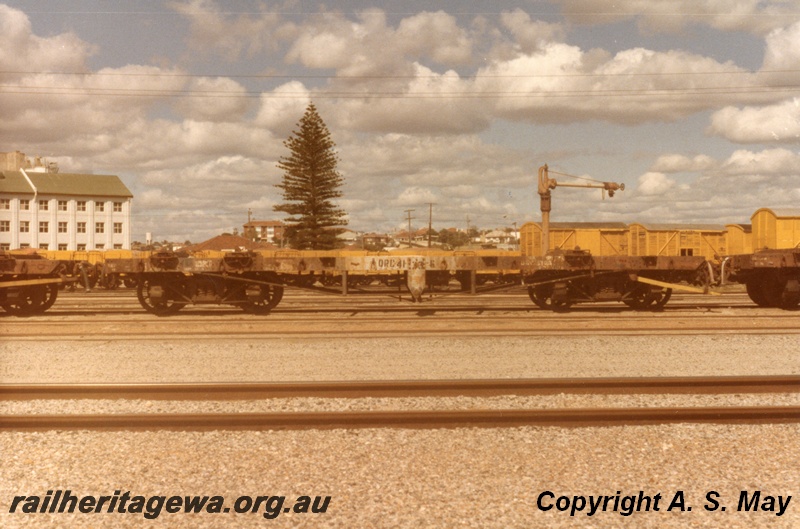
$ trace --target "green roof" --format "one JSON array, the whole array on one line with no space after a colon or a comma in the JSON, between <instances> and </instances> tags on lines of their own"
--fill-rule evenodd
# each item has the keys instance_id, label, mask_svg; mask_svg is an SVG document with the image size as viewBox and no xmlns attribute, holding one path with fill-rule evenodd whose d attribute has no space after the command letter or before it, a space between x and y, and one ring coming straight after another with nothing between
<instances>
[{"instance_id":1,"label":"green roof","mask_svg":"<svg viewBox=\"0 0 800 529\"><path fill-rule=\"evenodd\" d=\"M130 198L134 196L117 175L76 174L72 173L43 173L26 171L26 173L35 187L38 195L62 195L116 197ZM29 194L33 195L34 191L21 171L5 171L0 174L0 193L19 194Z\"/></svg>"}]
</instances>

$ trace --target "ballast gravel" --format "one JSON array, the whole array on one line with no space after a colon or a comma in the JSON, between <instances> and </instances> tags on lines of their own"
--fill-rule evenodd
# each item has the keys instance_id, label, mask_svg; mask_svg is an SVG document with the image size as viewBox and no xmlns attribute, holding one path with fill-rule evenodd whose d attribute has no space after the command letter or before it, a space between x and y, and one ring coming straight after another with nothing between
<instances>
[{"instance_id":1,"label":"ballast gravel","mask_svg":"<svg viewBox=\"0 0 800 529\"><path fill-rule=\"evenodd\" d=\"M275 431L271 432L98 432L1 433L0 446L3 456L0 486L0 526L7 528L138 528L142 527L207 528L317 527L328 528L545 528L588 527L685 528L797 528L800 524L800 452L797 448L800 425L681 425L569 429L532 427L500 429ZM280 513L275 519L265 519L263 507L254 513L160 513L157 519L146 519L142 513L40 514L8 513L10 501L16 495L46 495L47 491L61 489L78 496L120 495L130 491L130 496L220 495L230 508L242 496L285 496L289 506L300 496L332 497L325 513ZM662 495L659 511L636 512L624 517L611 501L607 509L593 515L537 509L537 499L548 490L554 494L542 504L548 506L561 496ZM750 495L759 490L761 507L767 497L793 497L781 517L772 511L738 512L741 491ZM726 510L707 511L709 492ZM681 492L683 508L666 509Z\"/></svg>"},{"instance_id":2,"label":"ballast gravel","mask_svg":"<svg viewBox=\"0 0 800 529\"><path fill-rule=\"evenodd\" d=\"M87 336L78 340L0 341L0 381L20 383L252 382L287 381L405 379L652 376L731 375L769 374L782 375L800 374L800 337L795 334L739 334L719 335L527 337L511 336L446 338L408 335L402 338L362 338L178 339L165 336L163 340L92 340L90 327Z\"/></svg>"},{"instance_id":3,"label":"ballast gravel","mask_svg":"<svg viewBox=\"0 0 800 529\"><path fill-rule=\"evenodd\" d=\"M0 414L92 414L245 413L329 412L421 410L519 409L590 408L614 407L618 408L675 407L800 406L800 391L799 393L707 395L580 395L565 394L540 396L498 396L481 398L457 397L373 398L283 398L237 401L173 401L151 400L58 400L0 401Z\"/></svg>"},{"instance_id":4,"label":"ballast gravel","mask_svg":"<svg viewBox=\"0 0 800 529\"><path fill-rule=\"evenodd\" d=\"M549 427L425 430L382 429L239 432L0 432L0 528L218 528L222 527L423 528L655 527L800 528L800 425L676 425L569 429ZM231 382L396 379L800 374L800 352L796 335L632 336L533 338L516 337L307 339L163 340L93 340L89 331L84 340L0 342L0 380L7 383L66 382ZM454 406L545 407L621 405L797 405L797 395L745 395L715 396L560 396L479 399L345 399L341 402L294 399L229 403L198 403L216 411L308 410L318 406L381 409L386 406ZM46 497L48 491L67 490L78 496L223 496L230 513L161 513L154 519L141 513L41 514L8 511L15 495ZM139 405L144 412L169 413L188 404L167 401L2 403L2 413L95 413L100 405L105 412L124 413ZM289 506L300 496L331 498L325 513L279 513L275 519L264 518L264 504L256 513L234 513L236 500L245 496L285 496ZM592 496L611 496L608 509L592 515L537 509L537 499L546 492L544 505ZM641 494L662 497L659 509L623 516L612 498ZM750 502L757 491L759 511L738 511L742 490ZM781 517L772 507L792 496ZM681 492L685 505L666 509ZM710 512L708 494L721 506Z\"/></svg>"}]
</instances>

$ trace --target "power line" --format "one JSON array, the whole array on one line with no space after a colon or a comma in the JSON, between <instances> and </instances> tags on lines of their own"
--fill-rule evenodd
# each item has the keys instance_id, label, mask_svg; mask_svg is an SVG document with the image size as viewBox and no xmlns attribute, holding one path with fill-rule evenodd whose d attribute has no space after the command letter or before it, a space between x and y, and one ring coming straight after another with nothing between
<instances>
[{"instance_id":1,"label":"power line","mask_svg":"<svg viewBox=\"0 0 800 529\"><path fill-rule=\"evenodd\" d=\"M152 98L154 97L177 98L218 98L241 99L255 98L276 99L304 99L311 97L318 99L498 99L521 98L556 98L637 97L712 95L758 94L794 92L800 89L800 84L767 86L727 86L671 88L623 89L598 89L537 91L435 92L364 92L318 91L286 93L176 90L153 89L95 88L68 88L15 85L0 85L0 93L12 95L32 95L91 96Z\"/></svg>"},{"instance_id":2,"label":"power line","mask_svg":"<svg viewBox=\"0 0 800 529\"><path fill-rule=\"evenodd\" d=\"M177 78L210 78L249 79L300 79L345 80L371 80L436 79L442 76L437 74L425 75L374 75L276 74L243 74L209 73L196 74L168 72L102 72L60 71L0 70L0 75L42 75L88 77L126 77ZM800 73L800 69L778 69L776 70L761 70L754 72L742 70L696 71L650 72L628 72L582 73L496 74L482 74L479 78L502 79L575 78L659 77L721 75L744 75L787 74Z\"/></svg>"}]
</instances>

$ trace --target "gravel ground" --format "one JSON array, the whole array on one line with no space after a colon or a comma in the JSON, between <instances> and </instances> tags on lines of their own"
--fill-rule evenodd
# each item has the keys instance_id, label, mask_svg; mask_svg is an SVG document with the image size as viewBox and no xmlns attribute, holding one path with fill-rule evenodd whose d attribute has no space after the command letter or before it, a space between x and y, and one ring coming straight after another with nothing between
<instances>
[{"instance_id":1,"label":"gravel ground","mask_svg":"<svg viewBox=\"0 0 800 529\"><path fill-rule=\"evenodd\" d=\"M760 491L760 506L770 497L797 496L800 489L800 425L678 425L600 428L532 428L413 430L406 429L246 432L0 432L0 527L132 527L348 527L479 527L753 527L800 528L800 498L792 498L782 517L772 512L737 512L740 491ZM4 382L204 382L378 379L800 374L800 349L795 335L731 335L702 336L522 338L518 337L325 339L117 341L113 340L0 342L0 379ZM55 514L8 513L13 497L68 489L78 496L129 494L133 496L221 495L230 508L239 496L286 496L288 506L300 495L332 497L326 513L284 514L266 520L263 507L253 514L162 514L153 520L136 513ZM576 514L537 510L537 497L545 490L563 496L662 494L660 512ZM636 405L660 405L680 399L686 405L712 405L716 402L796 404L798 396L754 396L692 397L674 396L623 397ZM480 406L507 406L620 405L620 397L550 396L482 399ZM267 405L307 409L318 399L277 399ZM725 512L704 510L708 491L717 491ZM380 407L389 399L347 399L346 406ZM680 490L692 511L667 510L668 504ZM65 412L51 402L28 404L43 412ZM435 399L439 404L473 406L477 401L459 399ZM152 411L169 411L170 402L139 403ZM392 399L392 405L431 405L418 399ZM220 412L227 406L265 406L261 403L218 403ZM73 412L90 403L59 403Z\"/></svg>"},{"instance_id":2,"label":"gravel ground","mask_svg":"<svg viewBox=\"0 0 800 529\"><path fill-rule=\"evenodd\" d=\"M7 382L86 382L219 382L471 378L732 375L767 374L800 374L800 349L797 335L634 336L570 337L483 337L449 338L424 337L349 339L292 339L178 340L166 337L163 341L132 341L91 340L89 331L85 341L0 342L0 380Z\"/></svg>"},{"instance_id":3,"label":"gravel ground","mask_svg":"<svg viewBox=\"0 0 800 529\"><path fill-rule=\"evenodd\" d=\"M172 527L180 528L257 527L332 527L336 528L449 527L501 528L520 527L662 527L800 528L800 498L792 497L782 517L773 512L737 512L740 491L760 491L760 505L768 496L796 496L800 487L800 452L797 448L800 425L726 426L671 425L658 427L461 429L457 430L344 430L320 431L163 433L1 433L0 446L5 458L0 473L0 526L7 528ZM163 511L154 521L136 513L50 514L7 513L14 495L40 495L69 488L75 496L119 494L129 491L131 496L222 495L229 507L241 496L285 496L289 506L300 496L332 496L326 513L282 514L271 520L263 518L264 509L248 514L169 514ZM537 510L537 499L544 490L565 496L662 494L659 512L636 512L627 517L611 510L592 515ZM706 512L706 493L716 491L726 511ZM678 491L682 491L689 511L666 510Z\"/></svg>"},{"instance_id":4,"label":"gravel ground","mask_svg":"<svg viewBox=\"0 0 800 529\"><path fill-rule=\"evenodd\" d=\"M0 401L0 414L112 414L135 413L246 413L301 412L388 411L396 410L475 409L530 409L622 407L770 406L800 406L800 391L799 393L707 395L591 395L501 396L480 398L458 397L392 398L282 398L240 401L173 401L151 400L60 400Z\"/></svg>"}]
</instances>

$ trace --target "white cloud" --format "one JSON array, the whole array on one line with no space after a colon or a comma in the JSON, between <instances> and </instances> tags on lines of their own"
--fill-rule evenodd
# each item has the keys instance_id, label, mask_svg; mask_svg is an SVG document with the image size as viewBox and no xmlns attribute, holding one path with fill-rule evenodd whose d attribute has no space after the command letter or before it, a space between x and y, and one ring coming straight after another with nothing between
<instances>
[{"instance_id":1,"label":"white cloud","mask_svg":"<svg viewBox=\"0 0 800 529\"><path fill-rule=\"evenodd\" d=\"M733 107L726 107L714 113L708 131L712 135L720 136L737 143L781 143L796 144L800 143L800 98L794 98L772 106L739 108Z\"/></svg>"},{"instance_id":2,"label":"white cloud","mask_svg":"<svg viewBox=\"0 0 800 529\"><path fill-rule=\"evenodd\" d=\"M716 166L716 160L709 156L705 155L697 155L692 158L679 154L666 154L658 157L651 167L651 171L657 173L697 172L706 171Z\"/></svg>"},{"instance_id":3,"label":"white cloud","mask_svg":"<svg viewBox=\"0 0 800 529\"><path fill-rule=\"evenodd\" d=\"M546 44L551 42L564 40L565 32L563 25L559 24L553 24L538 20L532 20L530 15L521 9L517 9L513 11L502 13L501 18L502 24L511 32L514 41L523 53L532 53L538 50Z\"/></svg>"},{"instance_id":4,"label":"white cloud","mask_svg":"<svg viewBox=\"0 0 800 529\"><path fill-rule=\"evenodd\" d=\"M644 196L659 196L664 194L668 191L675 185L675 181L667 177L665 174L656 172L649 172L639 177L637 191Z\"/></svg>"},{"instance_id":5,"label":"white cloud","mask_svg":"<svg viewBox=\"0 0 800 529\"><path fill-rule=\"evenodd\" d=\"M265 127L275 132L278 137L288 137L293 127L302 116L311 100L311 93L300 81L291 81L280 86L269 92L262 93L260 99L260 106L254 124Z\"/></svg>"},{"instance_id":6,"label":"white cloud","mask_svg":"<svg viewBox=\"0 0 800 529\"><path fill-rule=\"evenodd\" d=\"M765 35L770 31L800 17L793 3L779 0L675 0L656 2L649 0L555 0L563 6L563 12L567 19L580 24L609 24L628 19L637 19L642 31L664 33L679 33L690 25L708 26L722 31L744 31L759 35Z\"/></svg>"},{"instance_id":7,"label":"white cloud","mask_svg":"<svg viewBox=\"0 0 800 529\"><path fill-rule=\"evenodd\" d=\"M169 5L177 12L185 16L190 22L189 46L193 51L222 57L230 62L245 56L251 57L261 52L275 48L276 38L287 30L281 26L279 14L271 10L265 5L261 6L262 11L256 14L250 13L235 15L223 12L218 3L212 0L189 0L184 2L174 1Z\"/></svg>"},{"instance_id":8,"label":"white cloud","mask_svg":"<svg viewBox=\"0 0 800 529\"><path fill-rule=\"evenodd\" d=\"M428 56L433 60L445 66L455 66L468 63L471 59L472 44L466 32L458 26L454 17L442 11L433 13L423 12L403 19L398 27L396 37L401 43L406 52L418 57Z\"/></svg>"},{"instance_id":9,"label":"white cloud","mask_svg":"<svg viewBox=\"0 0 800 529\"><path fill-rule=\"evenodd\" d=\"M703 56L681 51L658 52L641 48L626 50L610 58L596 52L584 53L579 47L551 42L538 52L521 56L481 69L476 78L476 92L485 95L495 94L497 114L512 119L539 122L570 122L597 119L628 124L650 121L671 121L706 109L718 107L722 101L733 98L713 88L740 81L742 70L729 63L724 64Z\"/></svg>"},{"instance_id":10,"label":"white cloud","mask_svg":"<svg viewBox=\"0 0 800 529\"><path fill-rule=\"evenodd\" d=\"M800 21L790 26L786 27L780 27L769 34L766 38L766 48L763 66L763 70L791 70L800 68Z\"/></svg>"},{"instance_id":11,"label":"white cloud","mask_svg":"<svg viewBox=\"0 0 800 529\"><path fill-rule=\"evenodd\" d=\"M414 77L408 79L406 83L394 97L371 97L367 95L362 99L349 99L339 102L339 120L347 126L362 131L434 134L443 133L454 134L475 132L485 129L488 125L490 117L487 105L475 103L481 100L470 97L470 81L461 79L455 71L448 71L440 75L419 64L414 64ZM372 94L381 94L380 90Z\"/></svg>"},{"instance_id":12,"label":"white cloud","mask_svg":"<svg viewBox=\"0 0 800 529\"><path fill-rule=\"evenodd\" d=\"M0 69L6 72L86 71L86 61L96 50L96 46L82 40L72 33L64 33L50 37L39 37L33 34L31 23L26 14L19 10L0 4ZM4 80L8 81L9 75L4 72ZM23 74L11 74L11 78Z\"/></svg>"},{"instance_id":13,"label":"white cloud","mask_svg":"<svg viewBox=\"0 0 800 529\"><path fill-rule=\"evenodd\" d=\"M419 206L433 202L437 202L437 197L431 189L416 187L410 187L403 190L397 198L395 203L400 206Z\"/></svg>"},{"instance_id":14,"label":"white cloud","mask_svg":"<svg viewBox=\"0 0 800 529\"><path fill-rule=\"evenodd\" d=\"M795 179L795 184L800 186L800 154L783 148L769 149L756 152L747 150L736 150L724 163L720 171L726 175L732 175L761 176L765 175L790 177Z\"/></svg>"},{"instance_id":15,"label":"white cloud","mask_svg":"<svg viewBox=\"0 0 800 529\"><path fill-rule=\"evenodd\" d=\"M244 86L234 80L226 78L218 78L201 77L192 79L186 89L190 94L186 97L179 98L176 107L184 118L212 121L240 121L248 107L249 102L246 96L247 92Z\"/></svg>"}]
</instances>

